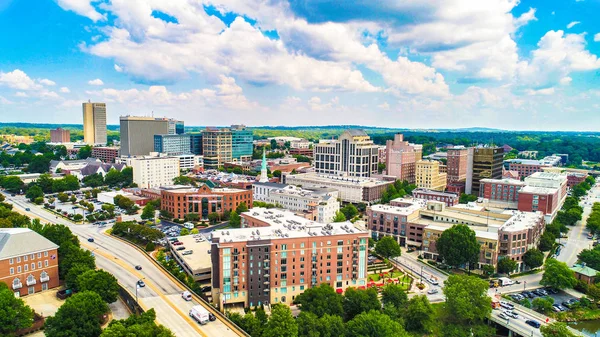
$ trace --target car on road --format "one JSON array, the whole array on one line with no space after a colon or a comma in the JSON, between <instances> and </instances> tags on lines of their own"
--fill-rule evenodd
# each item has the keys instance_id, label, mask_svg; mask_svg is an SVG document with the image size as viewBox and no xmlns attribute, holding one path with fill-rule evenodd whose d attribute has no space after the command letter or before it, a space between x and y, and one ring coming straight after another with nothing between
<instances>
[{"instance_id":1,"label":"car on road","mask_svg":"<svg viewBox=\"0 0 600 337\"><path fill-rule=\"evenodd\" d=\"M186 249L185 246L181 246L175 249L178 251L181 251Z\"/></svg>"},{"instance_id":2,"label":"car on road","mask_svg":"<svg viewBox=\"0 0 600 337\"><path fill-rule=\"evenodd\" d=\"M519 315L513 311L508 311L510 312L506 312L505 314L510 317L514 319L518 319L519 317Z\"/></svg>"},{"instance_id":3,"label":"car on road","mask_svg":"<svg viewBox=\"0 0 600 337\"><path fill-rule=\"evenodd\" d=\"M216 316L214 314L210 313L209 314L209 321L214 321L216 320Z\"/></svg>"},{"instance_id":4,"label":"car on road","mask_svg":"<svg viewBox=\"0 0 600 337\"><path fill-rule=\"evenodd\" d=\"M140 265L136 265L135 268L137 270L142 270L142 266Z\"/></svg>"},{"instance_id":5,"label":"car on road","mask_svg":"<svg viewBox=\"0 0 600 337\"><path fill-rule=\"evenodd\" d=\"M25 208L25 211L29 212L30 210L30 208Z\"/></svg>"},{"instance_id":6,"label":"car on road","mask_svg":"<svg viewBox=\"0 0 600 337\"><path fill-rule=\"evenodd\" d=\"M434 285L438 285L439 284L438 281L432 278L431 277L428 281L432 284Z\"/></svg>"},{"instance_id":7,"label":"car on road","mask_svg":"<svg viewBox=\"0 0 600 337\"><path fill-rule=\"evenodd\" d=\"M186 252L185 250L182 254L182 255L186 256L184 255L189 255L193 254L193 250L188 250Z\"/></svg>"},{"instance_id":8,"label":"car on road","mask_svg":"<svg viewBox=\"0 0 600 337\"><path fill-rule=\"evenodd\" d=\"M498 318L499 316L499 318L508 320L509 318L508 316L503 313L502 313L500 314L499 314Z\"/></svg>"},{"instance_id":9,"label":"car on road","mask_svg":"<svg viewBox=\"0 0 600 337\"><path fill-rule=\"evenodd\" d=\"M428 289L427 294L437 294L439 291L436 289L433 288L429 290Z\"/></svg>"},{"instance_id":10,"label":"car on road","mask_svg":"<svg viewBox=\"0 0 600 337\"><path fill-rule=\"evenodd\" d=\"M137 286L141 288L144 287L145 287L145 284L142 280L138 280L137 282Z\"/></svg>"},{"instance_id":11,"label":"car on road","mask_svg":"<svg viewBox=\"0 0 600 337\"><path fill-rule=\"evenodd\" d=\"M500 306L506 309L510 309L510 310L514 309L514 305L508 302L502 301L500 302Z\"/></svg>"},{"instance_id":12,"label":"car on road","mask_svg":"<svg viewBox=\"0 0 600 337\"><path fill-rule=\"evenodd\" d=\"M192 300L192 296L190 292L188 291L184 291L182 294L182 298L187 301L191 301Z\"/></svg>"},{"instance_id":13,"label":"car on road","mask_svg":"<svg viewBox=\"0 0 600 337\"><path fill-rule=\"evenodd\" d=\"M86 240L89 242L94 242L94 238L91 237Z\"/></svg>"},{"instance_id":14,"label":"car on road","mask_svg":"<svg viewBox=\"0 0 600 337\"><path fill-rule=\"evenodd\" d=\"M527 324L535 328L539 328L541 325L538 321L532 320L526 320L526 324Z\"/></svg>"}]
</instances>

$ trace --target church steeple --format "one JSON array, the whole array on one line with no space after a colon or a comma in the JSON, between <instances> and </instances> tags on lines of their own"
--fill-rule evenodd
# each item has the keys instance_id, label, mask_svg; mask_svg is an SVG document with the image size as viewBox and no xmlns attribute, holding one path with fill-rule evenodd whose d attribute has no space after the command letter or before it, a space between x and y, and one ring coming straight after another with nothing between
<instances>
[{"instance_id":1,"label":"church steeple","mask_svg":"<svg viewBox=\"0 0 600 337\"><path fill-rule=\"evenodd\" d=\"M263 153L261 169L261 174L259 182L267 182L269 181L267 173L267 168L266 153L264 147L263 149Z\"/></svg>"}]
</instances>

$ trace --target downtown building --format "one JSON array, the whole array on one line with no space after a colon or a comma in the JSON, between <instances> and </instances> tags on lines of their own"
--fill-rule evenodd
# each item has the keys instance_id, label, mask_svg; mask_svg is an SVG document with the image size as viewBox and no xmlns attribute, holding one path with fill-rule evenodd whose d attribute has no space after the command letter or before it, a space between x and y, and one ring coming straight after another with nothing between
<instances>
[{"instance_id":1,"label":"downtown building","mask_svg":"<svg viewBox=\"0 0 600 337\"><path fill-rule=\"evenodd\" d=\"M394 135L394 140L387 140L384 150L386 167L386 174L402 181L406 181L410 184L415 184L416 178L416 163L422 159L422 145L411 144L403 139L403 135L399 133Z\"/></svg>"},{"instance_id":2,"label":"downtown building","mask_svg":"<svg viewBox=\"0 0 600 337\"><path fill-rule=\"evenodd\" d=\"M314 164L316 172L322 174L355 177L370 177L378 172L378 147L363 130L353 129L343 131L337 140L322 140L313 146L315 164Z\"/></svg>"},{"instance_id":3,"label":"downtown building","mask_svg":"<svg viewBox=\"0 0 600 337\"><path fill-rule=\"evenodd\" d=\"M70 132L71 131L60 128L56 128L58 129L54 129L50 130L50 133L51 143L69 143L70 141Z\"/></svg>"},{"instance_id":4,"label":"downtown building","mask_svg":"<svg viewBox=\"0 0 600 337\"><path fill-rule=\"evenodd\" d=\"M96 158L100 160L105 163L115 163L117 157L118 159L119 155L119 148L117 147L112 147L103 146L99 147L94 147L92 148L91 157Z\"/></svg>"},{"instance_id":5,"label":"downtown building","mask_svg":"<svg viewBox=\"0 0 600 337\"><path fill-rule=\"evenodd\" d=\"M242 229L218 230L213 233L210 252L212 263L212 302L222 310L232 307L250 307L277 303L291 305L296 297L309 288L325 283L331 285L339 293L350 287L366 287L367 277L368 232L356 228L349 222L323 224L299 217L290 212L275 209L255 208L242 214Z\"/></svg>"},{"instance_id":6,"label":"downtown building","mask_svg":"<svg viewBox=\"0 0 600 337\"><path fill-rule=\"evenodd\" d=\"M502 147L497 147L479 146L474 148L473 147L472 166L472 175L467 175L466 187L465 188L465 193L480 196L480 181L483 179L502 179L502 173L504 151Z\"/></svg>"},{"instance_id":7,"label":"downtown building","mask_svg":"<svg viewBox=\"0 0 600 337\"><path fill-rule=\"evenodd\" d=\"M165 134L155 134L154 137L154 152L160 153L164 153L170 155L188 154L191 153L191 139L190 135L184 134L175 134L171 135Z\"/></svg>"},{"instance_id":8,"label":"downtown building","mask_svg":"<svg viewBox=\"0 0 600 337\"><path fill-rule=\"evenodd\" d=\"M472 177L473 171L473 153L474 149L472 147L468 148L462 147L454 147L447 150L447 186L446 188L448 192L452 192L458 194L465 193L467 178Z\"/></svg>"},{"instance_id":9,"label":"downtown building","mask_svg":"<svg viewBox=\"0 0 600 337\"><path fill-rule=\"evenodd\" d=\"M120 154L122 157L145 156L154 151L154 135L160 135L169 134L170 127L170 123L169 119L163 118L128 116L120 116L120 127L121 145Z\"/></svg>"},{"instance_id":10,"label":"downtown building","mask_svg":"<svg viewBox=\"0 0 600 337\"><path fill-rule=\"evenodd\" d=\"M563 174L544 172L537 172L524 179L525 185L519 192L518 203L518 210L523 211L535 212L539 211L543 213L545 217L546 223L551 223L555 218L558 212L562 208L567 196L567 176Z\"/></svg>"},{"instance_id":11,"label":"downtown building","mask_svg":"<svg viewBox=\"0 0 600 337\"><path fill-rule=\"evenodd\" d=\"M232 133L230 129L207 127L202 133L202 146L204 158L204 167L207 169L218 169L219 167L223 167L226 162L232 162Z\"/></svg>"},{"instance_id":12,"label":"downtown building","mask_svg":"<svg viewBox=\"0 0 600 337\"><path fill-rule=\"evenodd\" d=\"M27 228L0 228L0 282L5 283L14 294L17 297L28 295L48 290L59 286L58 246L41 235Z\"/></svg>"},{"instance_id":13,"label":"downtown building","mask_svg":"<svg viewBox=\"0 0 600 337\"><path fill-rule=\"evenodd\" d=\"M446 188L447 178L447 174L441 172L441 166L439 161L431 160L420 160L416 163L415 172L415 183L417 187L431 190L440 191L444 191Z\"/></svg>"},{"instance_id":14,"label":"downtown building","mask_svg":"<svg viewBox=\"0 0 600 337\"><path fill-rule=\"evenodd\" d=\"M133 171L133 182L137 184L139 188L156 188L173 184L173 179L180 175L180 162L179 158L170 156L160 156L162 155L150 156L142 156L126 159L127 166L131 166Z\"/></svg>"},{"instance_id":15,"label":"downtown building","mask_svg":"<svg viewBox=\"0 0 600 337\"><path fill-rule=\"evenodd\" d=\"M96 103L88 102L82 104L83 118L83 124L84 142L91 145L105 145L107 142L106 105L105 103Z\"/></svg>"}]
</instances>

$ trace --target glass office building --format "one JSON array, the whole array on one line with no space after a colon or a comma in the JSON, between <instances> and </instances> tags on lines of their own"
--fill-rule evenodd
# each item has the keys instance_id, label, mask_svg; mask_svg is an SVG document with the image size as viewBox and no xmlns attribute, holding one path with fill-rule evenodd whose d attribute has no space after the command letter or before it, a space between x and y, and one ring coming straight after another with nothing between
<instances>
[{"instance_id":1,"label":"glass office building","mask_svg":"<svg viewBox=\"0 0 600 337\"><path fill-rule=\"evenodd\" d=\"M252 159L253 147L253 134L251 130L246 129L246 127L242 125L232 125L231 129L232 145L232 160L245 161Z\"/></svg>"},{"instance_id":2,"label":"glass office building","mask_svg":"<svg viewBox=\"0 0 600 337\"><path fill-rule=\"evenodd\" d=\"M154 135L154 152L165 153L172 155L187 154L191 153L191 143L190 136L185 134L180 135Z\"/></svg>"}]
</instances>

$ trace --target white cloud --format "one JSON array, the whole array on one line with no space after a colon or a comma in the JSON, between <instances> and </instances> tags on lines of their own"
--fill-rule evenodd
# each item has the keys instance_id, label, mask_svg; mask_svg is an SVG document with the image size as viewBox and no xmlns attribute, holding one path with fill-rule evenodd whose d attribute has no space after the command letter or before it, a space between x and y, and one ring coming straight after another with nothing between
<instances>
[{"instance_id":1,"label":"white cloud","mask_svg":"<svg viewBox=\"0 0 600 337\"><path fill-rule=\"evenodd\" d=\"M582 22L578 21L573 21L571 22L567 25L567 29L570 29L576 25L580 24Z\"/></svg>"},{"instance_id":2,"label":"white cloud","mask_svg":"<svg viewBox=\"0 0 600 337\"><path fill-rule=\"evenodd\" d=\"M536 90L530 89L526 90L526 93L529 95L553 95L555 92L555 88L553 87L551 87L549 88L540 89Z\"/></svg>"},{"instance_id":3,"label":"white cloud","mask_svg":"<svg viewBox=\"0 0 600 337\"><path fill-rule=\"evenodd\" d=\"M0 95L0 103L3 104L7 105L15 103L11 101Z\"/></svg>"},{"instance_id":4,"label":"white cloud","mask_svg":"<svg viewBox=\"0 0 600 337\"><path fill-rule=\"evenodd\" d=\"M123 72L123 68L120 66L116 64L114 64L114 67L115 71L120 72L118 73Z\"/></svg>"},{"instance_id":5,"label":"white cloud","mask_svg":"<svg viewBox=\"0 0 600 337\"><path fill-rule=\"evenodd\" d=\"M388 102L385 102L376 106L379 108L385 110L389 110L390 108L390 106Z\"/></svg>"},{"instance_id":6,"label":"white cloud","mask_svg":"<svg viewBox=\"0 0 600 337\"><path fill-rule=\"evenodd\" d=\"M104 82L100 79L97 78L97 79L92 80L88 81L88 83L89 85L100 86L104 85Z\"/></svg>"},{"instance_id":7,"label":"white cloud","mask_svg":"<svg viewBox=\"0 0 600 337\"><path fill-rule=\"evenodd\" d=\"M568 77L564 77L560 79L559 83L562 85L568 85L572 82L572 78L567 76Z\"/></svg>"},{"instance_id":8,"label":"white cloud","mask_svg":"<svg viewBox=\"0 0 600 337\"><path fill-rule=\"evenodd\" d=\"M596 42L600 42L600 33L596 33L593 38L594 41Z\"/></svg>"},{"instance_id":9,"label":"white cloud","mask_svg":"<svg viewBox=\"0 0 600 337\"><path fill-rule=\"evenodd\" d=\"M78 14L89 18L95 22L101 20L105 20L104 15L100 14L96 10L91 4L95 0L57 0L59 6L66 10L72 11Z\"/></svg>"},{"instance_id":10,"label":"white cloud","mask_svg":"<svg viewBox=\"0 0 600 337\"><path fill-rule=\"evenodd\" d=\"M30 97L26 94L28 93L22 92L16 92L15 95L17 97Z\"/></svg>"},{"instance_id":11,"label":"white cloud","mask_svg":"<svg viewBox=\"0 0 600 337\"><path fill-rule=\"evenodd\" d=\"M39 82L39 83L43 85L49 86L53 86L57 84L53 81L48 79L41 79L37 81Z\"/></svg>"},{"instance_id":12,"label":"white cloud","mask_svg":"<svg viewBox=\"0 0 600 337\"><path fill-rule=\"evenodd\" d=\"M36 90L41 89L41 85L34 82L26 73L19 69L16 69L11 72L5 73L0 71L0 85L5 85L11 88L22 90Z\"/></svg>"},{"instance_id":13,"label":"white cloud","mask_svg":"<svg viewBox=\"0 0 600 337\"><path fill-rule=\"evenodd\" d=\"M60 90L61 93L70 93L70 89L67 87L61 87Z\"/></svg>"}]
</instances>

